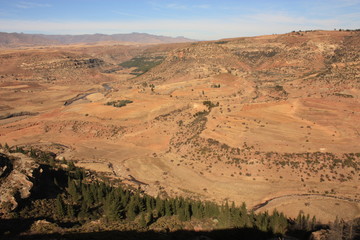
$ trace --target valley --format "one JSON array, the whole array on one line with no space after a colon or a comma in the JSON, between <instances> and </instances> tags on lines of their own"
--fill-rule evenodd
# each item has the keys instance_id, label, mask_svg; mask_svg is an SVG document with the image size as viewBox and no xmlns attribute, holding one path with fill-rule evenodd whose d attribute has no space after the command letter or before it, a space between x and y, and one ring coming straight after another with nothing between
<instances>
[{"instance_id":1,"label":"valley","mask_svg":"<svg viewBox=\"0 0 360 240\"><path fill-rule=\"evenodd\" d=\"M360 54L360 31L310 31L284 34L203 42L158 44L108 44L30 47L19 49L3 49L0 55L0 143L21 147L30 147L56 153L58 162L63 159L75 162L76 166L98 172L125 185L129 185L154 197L185 197L196 200L211 201L221 204L228 201L240 206L243 202L256 212L276 209L292 219L301 211L315 217L322 223L334 221L336 217L347 221L360 217Z\"/></svg>"}]
</instances>

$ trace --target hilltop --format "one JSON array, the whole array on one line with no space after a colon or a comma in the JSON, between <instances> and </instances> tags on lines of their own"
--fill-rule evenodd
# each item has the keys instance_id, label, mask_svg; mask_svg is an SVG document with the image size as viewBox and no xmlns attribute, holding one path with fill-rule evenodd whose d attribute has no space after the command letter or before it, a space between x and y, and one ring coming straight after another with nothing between
<instances>
[{"instance_id":1,"label":"hilltop","mask_svg":"<svg viewBox=\"0 0 360 240\"><path fill-rule=\"evenodd\" d=\"M217 202L233 201L239 206L244 200L248 207L256 212L277 209L294 219L300 210L315 216L324 224L338 217L349 221L360 216L359 142L360 102L360 31L309 31L284 34L200 42L163 44L134 44L128 45L112 44L88 46L81 44L65 46L5 50L0 55L0 143L16 146L37 148L54 152L58 159L72 160L79 166L95 171L139 189L152 196L173 197L180 196Z\"/></svg>"}]
</instances>

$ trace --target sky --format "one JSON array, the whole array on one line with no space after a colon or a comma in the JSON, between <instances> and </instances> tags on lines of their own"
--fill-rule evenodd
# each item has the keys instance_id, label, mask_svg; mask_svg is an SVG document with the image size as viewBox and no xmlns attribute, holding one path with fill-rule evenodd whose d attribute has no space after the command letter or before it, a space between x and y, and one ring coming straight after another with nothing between
<instances>
[{"instance_id":1,"label":"sky","mask_svg":"<svg viewBox=\"0 0 360 240\"><path fill-rule=\"evenodd\" d=\"M360 0L236 0L180 0L176 1L154 0L0 0L0 32L13 32L55 34L92 34L96 33L109 34L138 32L175 37L180 36L198 40L212 40L224 38L262 35L271 34L278 34L301 30L360 29Z\"/></svg>"}]
</instances>

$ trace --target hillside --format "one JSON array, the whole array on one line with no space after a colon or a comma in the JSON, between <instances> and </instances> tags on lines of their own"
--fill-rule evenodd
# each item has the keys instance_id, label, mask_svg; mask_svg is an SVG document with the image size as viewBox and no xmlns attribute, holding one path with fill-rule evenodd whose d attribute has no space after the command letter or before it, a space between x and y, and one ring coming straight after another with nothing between
<instances>
[{"instance_id":1,"label":"hillside","mask_svg":"<svg viewBox=\"0 0 360 240\"><path fill-rule=\"evenodd\" d=\"M78 44L65 47L50 47L39 49L9 49L0 53L0 143L12 146L40 149L53 152L58 158L74 161L76 165L102 174L111 179L120 180L122 184L136 188L153 197L186 197L194 200L209 201L221 204L234 201L237 206L245 202L249 209L259 213L276 209L295 219L300 211L313 216L321 223L333 222L336 217L348 221L360 217L360 180L359 176L360 158L359 144L360 100L360 31L309 31L284 34L203 42L149 45L127 45L111 44L91 46Z\"/></svg>"},{"instance_id":2,"label":"hillside","mask_svg":"<svg viewBox=\"0 0 360 240\"><path fill-rule=\"evenodd\" d=\"M0 32L0 47L11 48L31 46L38 46L70 44L87 43L92 44L100 42L121 42L144 43L174 43L189 42L193 42L194 40L189 39L182 37L173 38L173 37L160 36L143 33L115 34L110 35L102 34L95 34L73 35L56 35L34 34L14 33L10 33Z\"/></svg>"}]
</instances>

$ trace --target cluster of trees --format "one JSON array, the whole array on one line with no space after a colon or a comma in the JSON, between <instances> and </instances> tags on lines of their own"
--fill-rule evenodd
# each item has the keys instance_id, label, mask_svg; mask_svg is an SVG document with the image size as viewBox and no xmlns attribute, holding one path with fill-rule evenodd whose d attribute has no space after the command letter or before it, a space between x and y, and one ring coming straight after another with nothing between
<instances>
[{"instance_id":1,"label":"cluster of trees","mask_svg":"<svg viewBox=\"0 0 360 240\"><path fill-rule=\"evenodd\" d=\"M135 57L128 61L123 62L120 64L119 65L125 68L135 68L132 72L131 74L136 75L138 76L143 74L148 71L152 68L162 63L165 58L166 57L160 56L153 57L141 56L137 56L139 57Z\"/></svg>"},{"instance_id":2,"label":"cluster of trees","mask_svg":"<svg viewBox=\"0 0 360 240\"><path fill-rule=\"evenodd\" d=\"M203 105L207 106L210 112L211 108L219 106L219 102L216 103L216 104L208 100L204 101L203 100Z\"/></svg>"},{"instance_id":3,"label":"cluster of trees","mask_svg":"<svg viewBox=\"0 0 360 240\"><path fill-rule=\"evenodd\" d=\"M213 84L212 83L211 88L220 88L222 86L219 84Z\"/></svg>"},{"instance_id":4,"label":"cluster of trees","mask_svg":"<svg viewBox=\"0 0 360 240\"><path fill-rule=\"evenodd\" d=\"M54 155L48 152L44 152L39 150L25 150L21 148L11 148L6 143L6 147L9 151L16 152L21 152L32 157L41 164L50 167L55 171L61 171L63 175L53 174L53 185L57 187L59 191L55 200L50 202L53 204L50 208L54 216L57 221L74 221L96 219L105 219L110 222L126 221L130 222L134 221L142 227L146 227L157 221L160 218L166 216L173 216L184 222L196 219L201 220L211 219L220 228L241 228L256 229L263 232L275 235L283 235L291 228L295 226L296 230L311 231L315 229L316 225L316 220L302 214L294 221L290 221L284 214L274 210L270 215L268 212L260 213L256 213L247 210L245 202L239 207L232 203L225 202L224 204L220 205L213 202L187 199L181 197L171 198L152 197L137 190L125 188L119 185L114 185L107 181L95 180L88 175L84 170L75 166L73 162L64 160L60 162L54 160Z\"/></svg>"},{"instance_id":5,"label":"cluster of trees","mask_svg":"<svg viewBox=\"0 0 360 240\"><path fill-rule=\"evenodd\" d=\"M230 206L227 202L221 205L211 202L203 202L180 197L163 199L159 197L155 198L137 191L130 191L118 186L111 186L102 182L85 183L83 178L77 179L69 177L66 191L57 196L56 206L58 217L66 217L93 218L104 217L110 221L114 221L127 220L132 221L138 218L141 226L145 227L156 221L159 218L165 216L177 216L180 221L189 221L193 219L216 219L219 227L226 228L255 228L265 232L270 232L276 234L284 234L288 227L288 219L282 214L275 210L272 214L264 213L256 214L248 211L244 202L239 208L233 202Z\"/></svg>"},{"instance_id":6,"label":"cluster of trees","mask_svg":"<svg viewBox=\"0 0 360 240\"><path fill-rule=\"evenodd\" d=\"M132 100L118 100L114 101L110 101L105 104L106 105L107 105L120 108L121 107L125 106L130 103L134 103L133 102Z\"/></svg>"}]
</instances>

